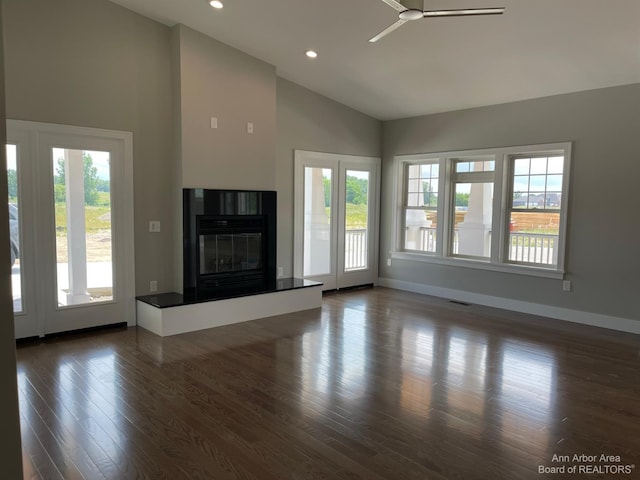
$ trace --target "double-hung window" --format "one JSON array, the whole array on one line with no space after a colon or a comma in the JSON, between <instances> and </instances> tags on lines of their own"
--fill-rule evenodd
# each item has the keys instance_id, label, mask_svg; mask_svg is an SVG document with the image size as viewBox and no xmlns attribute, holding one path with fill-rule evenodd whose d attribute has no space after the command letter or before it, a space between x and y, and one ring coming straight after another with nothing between
<instances>
[{"instance_id":1,"label":"double-hung window","mask_svg":"<svg viewBox=\"0 0 640 480\"><path fill-rule=\"evenodd\" d=\"M396 156L397 170L399 176L396 247L392 253L392 257L554 277L563 276L570 151L570 143L557 144L489 149L472 151Z\"/></svg>"},{"instance_id":2,"label":"double-hung window","mask_svg":"<svg viewBox=\"0 0 640 480\"><path fill-rule=\"evenodd\" d=\"M507 208L509 223L508 260L512 263L548 266L557 266L560 246L560 226L562 214L564 165L565 157L556 153L528 155L515 155L509 158L512 186Z\"/></svg>"},{"instance_id":3,"label":"double-hung window","mask_svg":"<svg viewBox=\"0 0 640 480\"><path fill-rule=\"evenodd\" d=\"M439 164L437 160L418 163L407 163L403 166L406 183L406 188L404 196L404 225L406 229L404 237L404 248L408 251L415 251L435 253L438 240L436 235L438 224L439 174Z\"/></svg>"}]
</instances>

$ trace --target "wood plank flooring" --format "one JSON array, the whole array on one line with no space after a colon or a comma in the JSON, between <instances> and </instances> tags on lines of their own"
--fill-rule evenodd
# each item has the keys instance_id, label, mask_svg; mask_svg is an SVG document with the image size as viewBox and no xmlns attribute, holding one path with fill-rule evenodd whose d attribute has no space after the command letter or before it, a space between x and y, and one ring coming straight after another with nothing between
<instances>
[{"instance_id":1,"label":"wood plank flooring","mask_svg":"<svg viewBox=\"0 0 640 480\"><path fill-rule=\"evenodd\" d=\"M323 479L367 480L599 478L640 478L635 466L640 459L640 337L481 307L456 305L441 299L383 288L376 288L326 295L321 309L297 313L166 338L133 327L64 337L18 346L18 376L25 479L195 479L292 480ZM574 461L574 455L596 455L598 460ZM556 474L544 467L565 468ZM620 457L601 461L601 454Z\"/></svg>"}]
</instances>

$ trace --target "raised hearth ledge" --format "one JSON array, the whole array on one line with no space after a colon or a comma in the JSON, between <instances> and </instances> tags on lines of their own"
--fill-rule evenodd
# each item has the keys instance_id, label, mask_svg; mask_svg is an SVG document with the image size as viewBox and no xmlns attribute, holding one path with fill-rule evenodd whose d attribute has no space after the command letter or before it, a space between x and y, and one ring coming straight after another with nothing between
<instances>
[{"instance_id":1,"label":"raised hearth ledge","mask_svg":"<svg viewBox=\"0 0 640 480\"><path fill-rule=\"evenodd\" d=\"M168 336L195 331L299 311L320 308L322 301L322 283L299 279L278 279L275 283L279 286L272 291L240 296L232 298L216 299L194 302L185 301L179 293L169 293L137 297L136 307L137 325L160 336Z\"/></svg>"}]
</instances>

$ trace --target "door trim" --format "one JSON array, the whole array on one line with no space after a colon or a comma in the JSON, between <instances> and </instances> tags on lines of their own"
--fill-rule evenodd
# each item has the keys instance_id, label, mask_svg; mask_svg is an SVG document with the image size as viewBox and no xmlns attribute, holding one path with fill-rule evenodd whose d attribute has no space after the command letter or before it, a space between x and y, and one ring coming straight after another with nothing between
<instances>
[{"instance_id":1,"label":"door trim","mask_svg":"<svg viewBox=\"0 0 640 480\"><path fill-rule=\"evenodd\" d=\"M375 188L369 189L369 193L374 192L368 199L368 228L373 236L372 246L373 252L368 260L369 264L368 268L361 270L344 271L343 267L346 261L344 257L346 253L344 235L338 235L338 252L342 254L342 258L337 258L338 267L337 272L337 289L343 288L354 285L359 285L377 282L379 267L379 237L380 193L380 159L372 157L345 156L340 160L339 167L339 221L338 225L344 225L346 213L346 198L345 200L347 174L348 170L371 172L369 181Z\"/></svg>"},{"instance_id":2,"label":"door trim","mask_svg":"<svg viewBox=\"0 0 640 480\"><path fill-rule=\"evenodd\" d=\"M113 227L115 233L121 240L121 251L114 247L116 267L123 273L117 276L121 285L116 287L122 297L117 301L122 303L122 318L115 318L113 323L126 322L128 326L136 325L135 308L135 261L134 238L133 153L133 136L131 132L18 120L7 119L7 143L15 143L16 139L27 140L29 147L29 158L19 160L34 166L33 179L26 185L21 181L21 187L26 187L30 192L20 189L22 198L29 193L33 193L35 205L42 204L39 196L49 194L48 190L41 188L40 183L45 172L40 171L41 136L56 135L115 142L119 153L123 160L112 166L113 182L112 201L121 218ZM32 281L41 283L35 287L38 292L33 309L37 311L36 331L27 336L43 336L54 331L47 329L42 314L48 308L43 304L43 286L44 278L37 278ZM33 265L41 264L38 258L38 249L34 248ZM119 207L115 206L115 202L119 202ZM89 322L88 327L94 326Z\"/></svg>"},{"instance_id":3,"label":"door trim","mask_svg":"<svg viewBox=\"0 0 640 480\"><path fill-rule=\"evenodd\" d=\"M344 223L344 215L343 206L339 203L344 200L343 188L346 180L343 173L347 169L357 170L359 165L366 170L370 169L373 173L371 181L375 188L375 193L369 200L370 228L373 236L370 263L370 280L361 283L376 283L378 278L379 264L380 175L381 165L381 158L374 157L329 153L301 150L294 150L294 277L304 278L304 249L303 240L304 218L304 192L303 183L304 167L312 167L332 169L332 187L331 204L336 207L331 208L331 224L332 252L335 257L330 274L322 277L333 275L335 279L330 282L325 282L323 290L330 290L343 287L341 282L345 276L344 272L340 273L341 265L340 252L344 250L344 239L339 236L339 222ZM355 272L349 272L346 277L353 277ZM371 168L371 162L376 166ZM342 249L339 248L342 243Z\"/></svg>"}]
</instances>

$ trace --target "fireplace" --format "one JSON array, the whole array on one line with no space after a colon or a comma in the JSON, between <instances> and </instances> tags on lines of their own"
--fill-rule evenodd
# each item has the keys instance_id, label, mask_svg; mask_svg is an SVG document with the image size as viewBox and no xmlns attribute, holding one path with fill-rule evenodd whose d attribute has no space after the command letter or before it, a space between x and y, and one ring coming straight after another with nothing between
<instances>
[{"instance_id":1,"label":"fireplace","mask_svg":"<svg viewBox=\"0 0 640 480\"><path fill-rule=\"evenodd\" d=\"M275 286L276 273L276 191L251 191L192 189L183 189L184 236L184 296L189 299L198 300L221 298L269 290Z\"/></svg>"}]
</instances>

